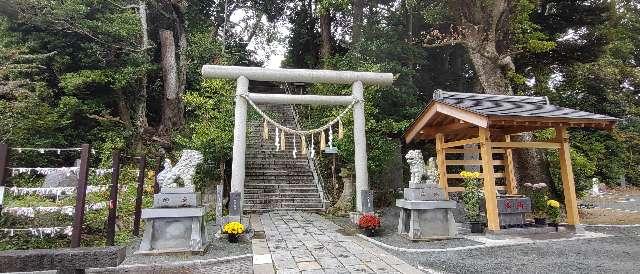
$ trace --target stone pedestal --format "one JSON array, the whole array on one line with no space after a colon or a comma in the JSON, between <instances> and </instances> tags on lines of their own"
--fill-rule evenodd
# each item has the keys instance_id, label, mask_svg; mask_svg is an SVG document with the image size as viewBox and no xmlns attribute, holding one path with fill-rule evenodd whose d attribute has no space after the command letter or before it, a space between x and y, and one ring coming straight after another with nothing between
<instances>
[{"instance_id":1,"label":"stone pedestal","mask_svg":"<svg viewBox=\"0 0 640 274\"><path fill-rule=\"evenodd\" d=\"M154 207L142 210L141 218L145 220L145 229L138 253L139 254L155 254L185 252L204 252L208 243L206 231L205 216L206 211L205 207L201 206L201 198L200 194L194 193L192 188L165 188L161 189L161 193L154 195Z\"/></svg>"},{"instance_id":2,"label":"stone pedestal","mask_svg":"<svg viewBox=\"0 0 640 274\"><path fill-rule=\"evenodd\" d=\"M500 224L501 228L520 227L524 227L525 223L525 213L531 213L531 202L530 198L518 195L510 195L508 196L498 196L497 199L498 209Z\"/></svg>"},{"instance_id":3,"label":"stone pedestal","mask_svg":"<svg viewBox=\"0 0 640 274\"><path fill-rule=\"evenodd\" d=\"M411 240L420 240L443 239L455 237L456 233L456 227L452 209L456 209L456 201L445 200L444 192L438 185L424 184L410 184L410 187L404 189L404 199L400 199L396 200L396 206L401 207L398 226L398 233L406 237Z\"/></svg>"}]
</instances>

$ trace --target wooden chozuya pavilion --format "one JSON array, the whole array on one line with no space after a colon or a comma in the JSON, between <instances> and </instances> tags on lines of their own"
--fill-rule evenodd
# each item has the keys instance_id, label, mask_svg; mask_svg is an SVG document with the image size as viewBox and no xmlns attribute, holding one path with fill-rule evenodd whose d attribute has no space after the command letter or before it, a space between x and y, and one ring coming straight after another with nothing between
<instances>
[{"instance_id":1,"label":"wooden chozuya pavilion","mask_svg":"<svg viewBox=\"0 0 640 274\"><path fill-rule=\"evenodd\" d=\"M439 174L439 182L445 193L465 191L463 187L449 187L448 180L461 178L459 174L448 174L446 166L478 165L482 167L483 189L485 194L487 225L489 230L500 230L496 195L487 195L503 189L508 194L517 194L512 149L525 148L559 149L560 167L568 224L573 225L579 224L574 178L570 155L569 139L567 131L568 127L588 127L606 130L611 130L617 122L617 118L551 105L546 97L511 96L448 92L436 90L432 100L404 133L404 141L408 144L415 141L435 139ZM512 142L509 135L543 129L555 128L556 136L554 140L549 142ZM481 160L447 160L445 154L479 153ZM495 178L505 178L505 186L496 187ZM493 166L504 166L504 173L496 173ZM493 154L504 154L503 160L493 160ZM463 148L470 144L479 144L479 149Z\"/></svg>"}]
</instances>

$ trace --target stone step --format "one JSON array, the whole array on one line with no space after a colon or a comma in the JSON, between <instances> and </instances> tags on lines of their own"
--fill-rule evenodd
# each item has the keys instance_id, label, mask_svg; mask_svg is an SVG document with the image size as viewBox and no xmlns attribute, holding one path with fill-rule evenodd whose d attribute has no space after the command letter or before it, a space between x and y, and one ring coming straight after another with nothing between
<instances>
[{"instance_id":1,"label":"stone step","mask_svg":"<svg viewBox=\"0 0 640 274\"><path fill-rule=\"evenodd\" d=\"M275 203L267 205L259 204L249 204L245 203L243 209L247 209L249 210L253 209L280 208L287 208L292 210L301 209L320 209L323 207L323 203Z\"/></svg>"},{"instance_id":2,"label":"stone step","mask_svg":"<svg viewBox=\"0 0 640 274\"><path fill-rule=\"evenodd\" d=\"M262 204L283 203L320 203L323 201L319 198L297 198L275 197L268 197L270 198L265 198L249 199L245 198L245 203L250 204Z\"/></svg>"},{"instance_id":3,"label":"stone step","mask_svg":"<svg viewBox=\"0 0 640 274\"><path fill-rule=\"evenodd\" d=\"M292 192L288 193L260 193L256 194L246 193L244 194L245 199L258 199L267 197L267 199L274 198L315 198L320 199L320 194L316 192L316 193L310 192L312 193L303 193Z\"/></svg>"},{"instance_id":4,"label":"stone step","mask_svg":"<svg viewBox=\"0 0 640 274\"><path fill-rule=\"evenodd\" d=\"M264 213L274 211L289 211L294 210L298 211L311 212L324 212L324 208L293 208L295 209L289 208L260 208L258 209L244 209L248 212L255 213Z\"/></svg>"},{"instance_id":5,"label":"stone step","mask_svg":"<svg viewBox=\"0 0 640 274\"><path fill-rule=\"evenodd\" d=\"M297 187L315 187L317 188L315 183L312 181L296 181L292 182L288 181L284 182L266 181L262 181L264 182L248 182L245 184L245 188L250 189L257 189L276 188L280 188L280 189L288 187L294 188Z\"/></svg>"},{"instance_id":6,"label":"stone step","mask_svg":"<svg viewBox=\"0 0 640 274\"><path fill-rule=\"evenodd\" d=\"M303 193L307 194L311 193L319 195L317 186L312 186L306 187L300 186L284 188L245 188L244 193L247 194L280 194L280 195L284 194Z\"/></svg>"},{"instance_id":7,"label":"stone step","mask_svg":"<svg viewBox=\"0 0 640 274\"><path fill-rule=\"evenodd\" d=\"M307 170L303 171L287 170L246 170L245 175L248 176L290 176L312 176L313 174L312 172L307 169Z\"/></svg>"},{"instance_id":8,"label":"stone step","mask_svg":"<svg viewBox=\"0 0 640 274\"><path fill-rule=\"evenodd\" d=\"M301 177L291 178L284 176L281 178L275 178L251 177L247 178L245 182L248 184L254 183L252 184L274 183L290 183L294 184L303 183L315 183L314 179L312 176L306 177Z\"/></svg>"}]
</instances>

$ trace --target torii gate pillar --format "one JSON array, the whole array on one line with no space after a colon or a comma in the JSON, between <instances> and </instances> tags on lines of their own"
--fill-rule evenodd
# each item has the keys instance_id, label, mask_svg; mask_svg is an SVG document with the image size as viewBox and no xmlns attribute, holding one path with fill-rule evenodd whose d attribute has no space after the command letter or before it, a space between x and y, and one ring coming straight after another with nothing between
<instances>
[{"instance_id":1,"label":"torii gate pillar","mask_svg":"<svg viewBox=\"0 0 640 274\"><path fill-rule=\"evenodd\" d=\"M363 199L367 199L366 197L362 197L362 190L369 190L368 179L366 143L364 101L364 89L362 81L356 81L352 86L352 96L356 101L353 107L353 117L354 125L353 129L354 133L354 160L356 180L355 179L356 187L356 208L358 212L371 211L372 208L367 209L363 208Z\"/></svg>"}]
</instances>

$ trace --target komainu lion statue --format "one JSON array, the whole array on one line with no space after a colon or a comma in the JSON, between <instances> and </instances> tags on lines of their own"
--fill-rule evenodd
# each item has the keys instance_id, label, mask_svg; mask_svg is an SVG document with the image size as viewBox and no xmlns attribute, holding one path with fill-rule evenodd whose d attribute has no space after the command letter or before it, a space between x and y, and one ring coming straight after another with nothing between
<instances>
[{"instance_id":1,"label":"komainu lion statue","mask_svg":"<svg viewBox=\"0 0 640 274\"><path fill-rule=\"evenodd\" d=\"M193 187L193 177L195 173L197 165L203 160L203 155L199 151L191 150L183 150L179 161L172 167L170 159L165 159L164 164L164 168L157 176L158 183L161 187L161 189L167 187L178 187L177 182L178 178L182 179L185 187Z\"/></svg>"},{"instance_id":2,"label":"komainu lion statue","mask_svg":"<svg viewBox=\"0 0 640 274\"><path fill-rule=\"evenodd\" d=\"M425 165L422 154L420 150L410 150L405 156L411 173L411 177L409 183L412 184L418 184L422 183L422 179L426 174Z\"/></svg>"}]
</instances>

